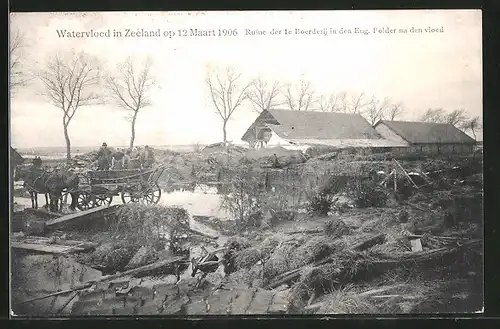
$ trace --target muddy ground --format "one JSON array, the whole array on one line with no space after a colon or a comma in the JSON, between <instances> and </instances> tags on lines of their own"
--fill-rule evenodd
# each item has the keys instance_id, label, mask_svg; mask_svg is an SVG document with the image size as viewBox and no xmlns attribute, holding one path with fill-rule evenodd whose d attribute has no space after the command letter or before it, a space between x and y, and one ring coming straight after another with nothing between
<instances>
[{"instance_id":1,"label":"muddy ground","mask_svg":"<svg viewBox=\"0 0 500 329\"><path fill-rule=\"evenodd\" d=\"M241 312L342 314L367 313L388 314L401 313L469 312L481 310L483 293L482 216L482 169L475 160L461 159L424 160L401 159L401 163L408 172L415 170L438 173L431 176L432 186L409 189L397 195L391 194L381 202L370 204L357 202L352 195L343 197L327 214L312 213L305 203L301 209L293 209L293 217L267 213L244 226L236 225L235 220L221 220L213 209L203 214L203 207L194 207L186 214L172 215L173 204L156 206L149 210L136 211L132 208L122 212L121 219L128 224L120 229L113 225L96 223L52 233L69 239L95 242L98 246L92 251L60 257L13 252L13 302L20 314L125 314L219 314L223 313L242 314L225 307L241 296L250 296ZM80 282L119 272L180 254L188 258L203 256L202 246L209 251L225 246L225 250L217 255L224 260L217 270L207 275L205 284L198 288L193 287L191 266L188 261L181 270L181 283L175 294L162 295L159 305L156 291L171 291L177 279L172 268L142 277L140 282L131 277L123 278L129 288L127 300L136 302L132 297L140 287L145 289L139 302L131 306L102 306L110 299L88 298L88 288L66 305L69 295L19 306L20 301L70 287ZM214 174L212 156L204 155L195 160L174 154L166 154L162 160L171 164L180 175L167 178L178 182L198 179L201 172ZM153 227L154 218L167 219L165 224L171 229L181 222L203 234L198 234L178 227L177 249L172 249L169 238L147 232L138 233L138 227ZM385 157L377 157L328 162L338 172L368 167L384 170L390 162ZM363 250L355 249L361 242L379 234L384 237ZM91 288L104 294L111 289L113 298L118 298L118 291L112 285ZM276 283L286 272L299 271L293 278ZM227 294L214 293L222 283L230 287ZM422 251L414 251L411 241L419 238ZM143 255L139 262L129 265L137 254ZM310 159L303 166L312 165L319 160ZM317 264L328 257L330 262Z\"/></svg>"}]
</instances>

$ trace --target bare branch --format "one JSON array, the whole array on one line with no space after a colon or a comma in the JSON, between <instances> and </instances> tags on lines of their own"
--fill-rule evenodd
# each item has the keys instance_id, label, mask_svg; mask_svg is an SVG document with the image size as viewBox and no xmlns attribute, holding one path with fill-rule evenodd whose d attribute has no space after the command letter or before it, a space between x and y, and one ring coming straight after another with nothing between
<instances>
[{"instance_id":1,"label":"bare branch","mask_svg":"<svg viewBox=\"0 0 500 329\"><path fill-rule=\"evenodd\" d=\"M482 129L482 124L481 126L480 118L477 116L469 119L462 123L461 127L460 128L464 130L466 132L470 130L473 135L473 136L476 141L476 132Z\"/></svg>"},{"instance_id":2,"label":"bare branch","mask_svg":"<svg viewBox=\"0 0 500 329\"><path fill-rule=\"evenodd\" d=\"M259 77L252 81L248 90L247 95L248 98L257 112L261 112L261 111L274 108L283 104L277 98L279 97L281 90L281 85L278 81L274 81L270 83L266 81L263 78Z\"/></svg>"},{"instance_id":3,"label":"bare branch","mask_svg":"<svg viewBox=\"0 0 500 329\"><path fill-rule=\"evenodd\" d=\"M220 69L208 74L205 80L205 84L208 90L210 99L223 123L223 141L227 142L226 127L227 123L236 110L238 109L249 96L249 90L251 83L244 84L240 83L242 75L241 73L237 73L233 68L229 67L222 73Z\"/></svg>"},{"instance_id":4,"label":"bare branch","mask_svg":"<svg viewBox=\"0 0 500 329\"><path fill-rule=\"evenodd\" d=\"M364 113L368 120L372 126L379 120L383 118L385 112L389 106L389 99L385 98L381 101L376 98L373 96L370 102L365 106L365 109Z\"/></svg>"},{"instance_id":5,"label":"bare branch","mask_svg":"<svg viewBox=\"0 0 500 329\"><path fill-rule=\"evenodd\" d=\"M387 113L384 117L388 118L386 119L392 121L393 121L403 113L404 113L404 107L402 103L400 102L398 102L398 103L390 105L389 109L388 107Z\"/></svg>"},{"instance_id":6,"label":"bare branch","mask_svg":"<svg viewBox=\"0 0 500 329\"><path fill-rule=\"evenodd\" d=\"M421 116L420 121L424 122L435 123L444 123L446 114L442 108L438 108L434 109L430 108Z\"/></svg>"},{"instance_id":7,"label":"bare branch","mask_svg":"<svg viewBox=\"0 0 500 329\"><path fill-rule=\"evenodd\" d=\"M285 103L289 108L291 110L301 111L302 110L307 111L312 103L314 95L314 90L312 86L311 82L301 79L297 85L287 84L286 89L284 93Z\"/></svg>"},{"instance_id":8,"label":"bare branch","mask_svg":"<svg viewBox=\"0 0 500 329\"><path fill-rule=\"evenodd\" d=\"M149 94L153 86L156 82L151 73L152 60L149 57L143 60L138 69L134 65L133 59L130 57L125 61L117 65L116 72L108 75L105 79L107 89L113 100L122 108L130 112L129 118L131 122L131 134L130 147L133 147L135 136L135 123L140 110L151 105Z\"/></svg>"},{"instance_id":9,"label":"bare branch","mask_svg":"<svg viewBox=\"0 0 500 329\"><path fill-rule=\"evenodd\" d=\"M326 96L327 95L322 95L317 98L316 103L317 103L320 110L324 112L342 112L343 110L343 103L345 100L346 95L345 91L340 93L332 93Z\"/></svg>"},{"instance_id":10,"label":"bare branch","mask_svg":"<svg viewBox=\"0 0 500 329\"><path fill-rule=\"evenodd\" d=\"M44 94L51 103L56 107L62 110L62 119L67 147L67 158L70 159L70 141L67 129L71 121L77 112L81 107L97 104L101 102L101 97L97 92L97 88L100 83L100 69L97 62L88 55L82 52L78 54L73 54L67 59L58 54L48 59L44 69L38 72L38 76L45 88Z\"/></svg>"},{"instance_id":11,"label":"bare branch","mask_svg":"<svg viewBox=\"0 0 500 329\"><path fill-rule=\"evenodd\" d=\"M349 112L353 114L361 114L366 106L371 102L365 100L365 93L361 93L357 96L352 96L351 99L350 108L349 106L348 112Z\"/></svg>"},{"instance_id":12,"label":"bare branch","mask_svg":"<svg viewBox=\"0 0 500 329\"><path fill-rule=\"evenodd\" d=\"M26 46L26 37L19 30L15 30L10 33L9 51L10 71L10 85L11 91L16 91L19 87L23 87L27 85L33 78L23 66L22 64L22 60L24 56L23 50Z\"/></svg>"},{"instance_id":13,"label":"bare branch","mask_svg":"<svg viewBox=\"0 0 500 329\"><path fill-rule=\"evenodd\" d=\"M446 115L445 120L446 123L451 124L457 127L461 127L468 119L465 113L465 110L461 109L457 109L459 110L454 110Z\"/></svg>"}]
</instances>

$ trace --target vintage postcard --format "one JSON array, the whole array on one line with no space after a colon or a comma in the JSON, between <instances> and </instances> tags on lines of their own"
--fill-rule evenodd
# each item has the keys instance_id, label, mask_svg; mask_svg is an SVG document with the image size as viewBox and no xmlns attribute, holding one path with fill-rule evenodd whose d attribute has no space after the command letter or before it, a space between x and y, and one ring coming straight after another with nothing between
<instances>
[{"instance_id":1,"label":"vintage postcard","mask_svg":"<svg viewBox=\"0 0 500 329\"><path fill-rule=\"evenodd\" d=\"M470 313L483 311L482 18L480 10L386 10L382 11L110 12L10 13L10 38L11 296L11 316L168 316L314 314L369 314Z\"/></svg>"}]
</instances>

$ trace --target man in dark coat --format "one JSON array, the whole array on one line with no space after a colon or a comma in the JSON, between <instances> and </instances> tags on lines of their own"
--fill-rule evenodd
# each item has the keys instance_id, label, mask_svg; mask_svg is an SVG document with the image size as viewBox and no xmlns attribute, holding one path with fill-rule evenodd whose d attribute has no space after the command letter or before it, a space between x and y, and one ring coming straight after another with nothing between
<instances>
[{"instance_id":1,"label":"man in dark coat","mask_svg":"<svg viewBox=\"0 0 500 329\"><path fill-rule=\"evenodd\" d=\"M104 142L98 152L97 156L98 166L98 170L109 170L109 169L111 162L112 153L110 149L108 148L106 143Z\"/></svg>"},{"instance_id":2,"label":"man in dark coat","mask_svg":"<svg viewBox=\"0 0 500 329\"><path fill-rule=\"evenodd\" d=\"M112 166L113 170L120 170L124 168L124 159L125 155L122 150L118 148L114 154L113 153L112 162Z\"/></svg>"},{"instance_id":3,"label":"man in dark coat","mask_svg":"<svg viewBox=\"0 0 500 329\"><path fill-rule=\"evenodd\" d=\"M155 161L155 159L153 151L147 144L145 147L145 148L142 161L143 168L151 168L153 165Z\"/></svg>"}]
</instances>

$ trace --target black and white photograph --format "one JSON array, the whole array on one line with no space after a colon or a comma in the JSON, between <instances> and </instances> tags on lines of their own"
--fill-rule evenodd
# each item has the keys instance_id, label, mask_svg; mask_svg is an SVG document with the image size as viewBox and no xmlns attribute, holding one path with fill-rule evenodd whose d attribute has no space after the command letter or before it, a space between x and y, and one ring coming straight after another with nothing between
<instances>
[{"instance_id":1,"label":"black and white photograph","mask_svg":"<svg viewBox=\"0 0 500 329\"><path fill-rule=\"evenodd\" d=\"M372 315L482 313L484 289L483 176L482 15L480 10L334 10L330 11L32 12L9 13L10 231L10 316L47 318L153 316L199 317L213 315Z\"/></svg>"}]
</instances>

